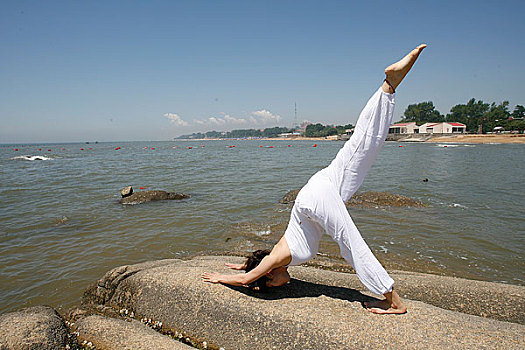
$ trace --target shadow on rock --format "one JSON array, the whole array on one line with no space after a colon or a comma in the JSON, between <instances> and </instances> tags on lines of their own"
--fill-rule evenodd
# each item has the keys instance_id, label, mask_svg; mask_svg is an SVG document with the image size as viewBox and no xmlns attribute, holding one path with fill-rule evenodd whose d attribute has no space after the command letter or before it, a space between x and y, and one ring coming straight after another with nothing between
<instances>
[{"instance_id":1,"label":"shadow on rock","mask_svg":"<svg viewBox=\"0 0 525 350\"><path fill-rule=\"evenodd\" d=\"M292 278L288 284L280 287L274 287L263 291L253 290L240 286L226 286L232 289L242 293L246 295L265 300L276 300L294 298L310 298L323 296L353 302L360 302L364 306L363 302L372 301L380 300L379 299L366 295L354 289L315 283L304 281Z\"/></svg>"}]
</instances>

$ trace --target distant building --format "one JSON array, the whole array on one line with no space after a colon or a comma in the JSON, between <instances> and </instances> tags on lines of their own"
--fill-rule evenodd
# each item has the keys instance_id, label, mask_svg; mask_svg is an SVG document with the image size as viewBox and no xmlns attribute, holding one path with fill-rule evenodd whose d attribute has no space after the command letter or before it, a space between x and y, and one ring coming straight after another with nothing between
<instances>
[{"instance_id":1,"label":"distant building","mask_svg":"<svg viewBox=\"0 0 525 350\"><path fill-rule=\"evenodd\" d=\"M390 134L410 134L419 133L419 128L416 124L415 122L411 122L407 123L398 123L390 126L389 131Z\"/></svg>"},{"instance_id":2,"label":"distant building","mask_svg":"<svg viewBox=\"0 0 525 350\"><path fill-rule=\"evenodd\" d=\"M466 125L461 123L453 122L444 122L442 123L426 123L420 126L419 127L419 133L436 134L464 133L466 130Z\"/></svg>"},{"instance_id":3,"label":"distant building","mask_svg":"<svg viewBox=\"0 0 525 350\"><path fill-rule=\"evenodd\" d=\"M293 132L291 133L282 133L278 135L279 137L288 138L298 137L302 135L301 134L300 132Z\"/></svg>"},{"instance_id":4,"label":"distant building","mask_svg":"<svg viewBox=\"0 0 525 350\"><path fill-rule=\"evenodd\" d=\"M310 122L305 120L305 121L302 122L300 126L296 128L296 131L300 133L304 133L305 132L308 125L313 124Z\"/></svg>"}]
</instances>

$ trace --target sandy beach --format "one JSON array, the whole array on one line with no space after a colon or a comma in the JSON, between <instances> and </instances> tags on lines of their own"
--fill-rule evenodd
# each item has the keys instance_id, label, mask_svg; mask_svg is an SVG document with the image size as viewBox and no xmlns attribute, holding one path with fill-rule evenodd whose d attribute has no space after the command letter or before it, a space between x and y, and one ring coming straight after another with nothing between
<instances>
[{"instance_id":1,"label":"sandy beach","mask_svg":"<svg viewBox=\"0 0 525 350\"><path fill-rule=\"evenodd\" d=\"M473 134L468 135L441 136L439 136L432 138L425 142L436 143L478 143L482 144L499 143L518 143L522 144L525 143L525 134L485 134L481 135Z\"/></svg>"}]
</instances>

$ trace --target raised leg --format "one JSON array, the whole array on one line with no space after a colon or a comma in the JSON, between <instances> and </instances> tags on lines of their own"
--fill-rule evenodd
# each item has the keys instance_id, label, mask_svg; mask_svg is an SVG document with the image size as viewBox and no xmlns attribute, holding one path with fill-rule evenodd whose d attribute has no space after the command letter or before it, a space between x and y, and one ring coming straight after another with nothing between
<instances>
[{"instance_id":1,"label":"raised leg","mask_svg":"<svg viewBox=\"0 0 525 350\"><path fill-rule=\"evenodd\" d=\"M382 86L370 99L359 116L353 135L346 143L329 166L319 172L329 177L338 189L341 197L346 203L361 185L368 171L374 162L387 135L392 120L394 109L394 92L411 68L426 45L422 44L413 50L401 60L391 65L385 69L386 79Z\"/></svg>"}]
</instances>

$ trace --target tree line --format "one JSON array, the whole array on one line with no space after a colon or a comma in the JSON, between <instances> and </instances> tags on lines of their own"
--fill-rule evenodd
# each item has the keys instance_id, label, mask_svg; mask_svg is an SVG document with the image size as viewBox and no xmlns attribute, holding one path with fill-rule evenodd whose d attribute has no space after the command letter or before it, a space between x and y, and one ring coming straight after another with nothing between
<instances>
[{"instance_id":1,"label":"tree line","mask_svg":"<svg viewBox=\"0 0 525 350\"><path fill-rule=\"evenodd\" d=\"M417 125L421 125L427 122L458 122L466 125L467 131L472 132L478 132L479 128L485 133L493 131L496 126L501 126L507 131L518 131L523 132L525 129L525 107L517 104L511 113L509 109L509 102L505 101L498 104L494 102L489 104L479 100L472 98L465 104L459 104L452 107L449 113L445 116L437 110L431 101L423 102L416 104L409 105L405 110L403 119L399 122L416 122Z\"/></svg>"},{"instance_id":2,"label":"tree line","mask_svg":"<svg viewBox=\"0 0 525 350\"><path fill-rule=\"evenodd\" d=\"M270 138L278 137L280 134L292 132L292 129L284 127L274 127L270 128L266 128L262 130L258 129L241 129L229 131L228 132L210 131L203 133L194 133L187 135L183 135L176 138L180 139L203 139L208 138L215 139L228 138L226 139L235 138L255 138L259 137Z\"/></svg>"}]
</instances>

